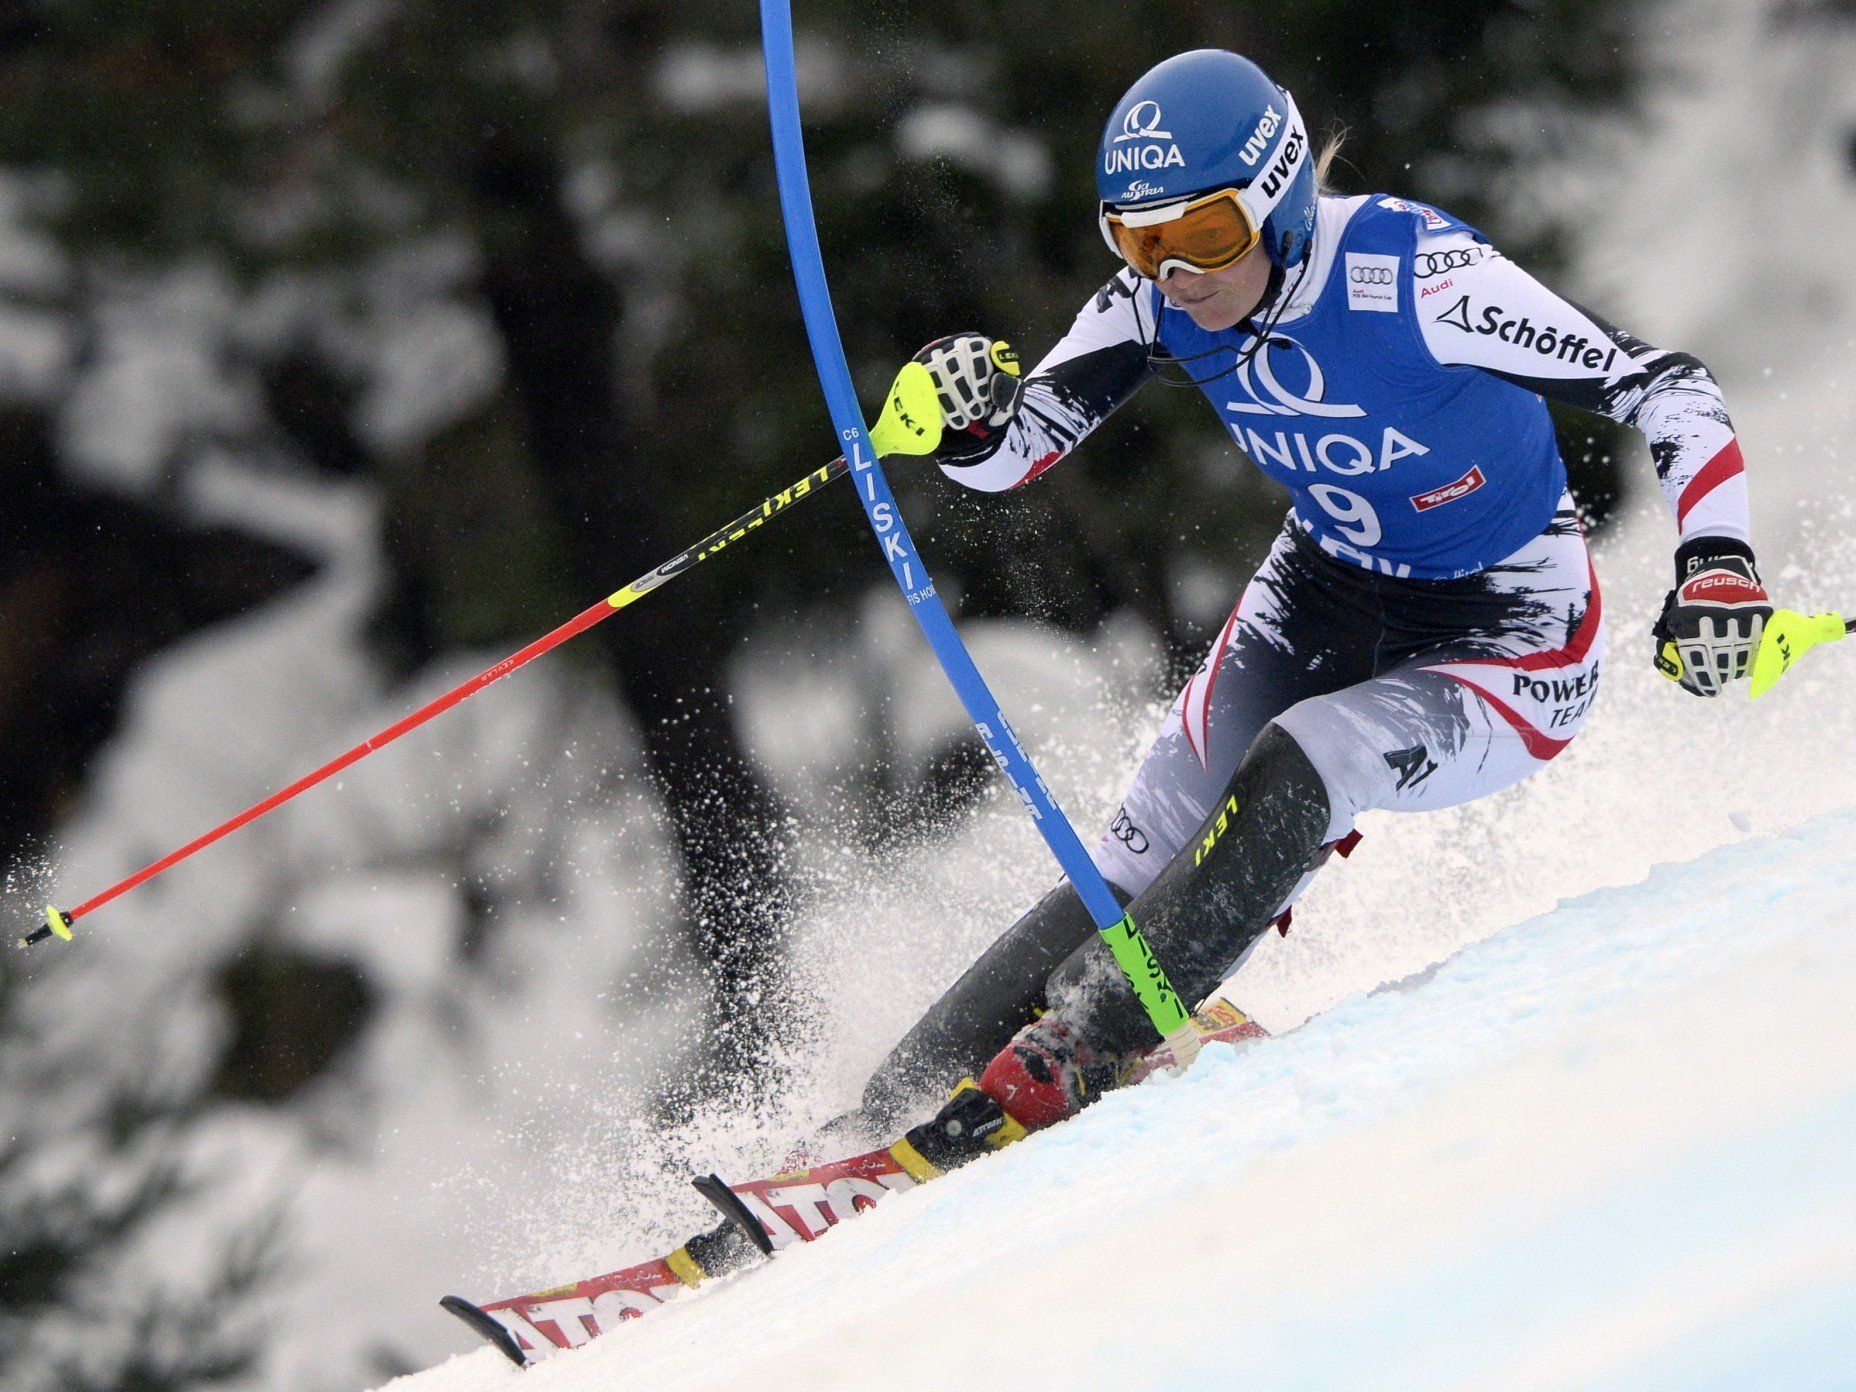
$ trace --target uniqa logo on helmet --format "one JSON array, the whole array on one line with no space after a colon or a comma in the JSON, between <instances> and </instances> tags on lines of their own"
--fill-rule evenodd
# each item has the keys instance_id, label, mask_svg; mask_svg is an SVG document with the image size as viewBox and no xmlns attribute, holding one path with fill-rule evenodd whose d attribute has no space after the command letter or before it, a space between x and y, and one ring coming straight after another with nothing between
<instances>
[{"instance_id":1,"label":"uniqa logo on helmet","mask_svg":"<svg viewBox=\"0 0 1856 1392\"><path fill-rule=\"evenodd\" d=\"M1114 137L1104 156L1104 172L1110 175L1141 170L1154 170L1184 166L1184 158L1170 131L1160 128L1162 116L1158 102L1143 99L1130 107L1124 118L1122 131ZM1131 141L1155 142L1136 146L1125 145ZM1170 142L1162 148L1161 141Z\"/></svg>"}]
</instances>

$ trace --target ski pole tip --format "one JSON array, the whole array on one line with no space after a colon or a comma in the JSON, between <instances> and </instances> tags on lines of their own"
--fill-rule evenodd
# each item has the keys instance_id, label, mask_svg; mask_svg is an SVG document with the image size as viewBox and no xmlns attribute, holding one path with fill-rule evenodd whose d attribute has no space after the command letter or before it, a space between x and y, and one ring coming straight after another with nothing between
<instances>
[{"instance_id":1,"label":"ski pole tip","mask_svg":"<svg viewBox=\"0 0 1856 1392\"><path fill-rule=\"evenodd\" d=\"M66 941L72 941L71 917L52 906L47 905L45 924L30 934L17 939L18 946L25 948L54 936Z\"/></svg>"}]
</instances>

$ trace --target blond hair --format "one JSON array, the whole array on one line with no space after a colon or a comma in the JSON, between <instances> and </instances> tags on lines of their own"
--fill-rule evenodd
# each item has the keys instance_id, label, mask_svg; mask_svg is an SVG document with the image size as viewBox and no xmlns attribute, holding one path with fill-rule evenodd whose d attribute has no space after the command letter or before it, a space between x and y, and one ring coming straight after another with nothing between
<instances>
[{"instance_id":1,"label":"blond hair","mask_svg":"<svg viewBox=\"0 0 1856 1392\"><path fill-rule=\"evenodd\" d=\"M1335 125L1329 132L1315 161L1315 177L1318 196L1334 192L1330 179L1331 169L1346 140L1348 132L1344 126Z\"/></svg>"}]
</instances>

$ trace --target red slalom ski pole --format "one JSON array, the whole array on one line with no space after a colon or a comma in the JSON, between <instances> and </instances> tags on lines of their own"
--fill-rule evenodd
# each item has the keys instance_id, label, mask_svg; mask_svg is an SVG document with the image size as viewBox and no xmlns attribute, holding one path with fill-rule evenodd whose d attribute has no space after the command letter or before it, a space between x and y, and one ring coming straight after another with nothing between
<instances>
[{"instance_id":1,"label":"red slalom ski pole","mask_svg":"<svg viewBox=\"0 0 1856 1392\"><path fill-rule=\"evenodd\" d=\"M44 924L18 941L22 948L54 936L69 941L73 923L342 771L542 655L591 628L663 584L740 539L848 470L842 455L783 490L689 548L488 669L442 695L334 759L165 856L66 912L48 905ZM916 432L895 421L884 437L893 452L915 452Z\"/></svg>"}]
</instances>

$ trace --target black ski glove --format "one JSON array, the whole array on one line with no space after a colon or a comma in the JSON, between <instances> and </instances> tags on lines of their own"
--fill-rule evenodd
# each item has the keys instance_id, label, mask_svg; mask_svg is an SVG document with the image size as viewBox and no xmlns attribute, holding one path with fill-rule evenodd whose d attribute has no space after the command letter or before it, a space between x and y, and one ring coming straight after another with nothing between
<instances>
[{"instance_id":1,"label":"black ski glove","mask_svg":"<svg viewBox=\"0 0 1856 1392\"><path fill-rule=\"evenodd\" d=\"M1746 543L1723 537L1701 537L1682 543L1676 551L1676 582L1653 629L1656 668L1696 696L1717 696L1728 682L1746 676L1773 609L1757 573L1753 551Z\"/></svg>"},{"instance_id":2,"label":"black ski glove","mask_svg":"<svg viewBox=\"0 0 1856 1392\"><path fill-rule=\"evenodd\" d=\"M920 350L914 358L926 367L935 383L943 414L944 434L934 457L947 462L969 462L991 453L1000 444L999 435L1017 411L1022 393L1019 360L1009 344L974 333L962 333L935 340Z\"/></svg>"}]
</instances>

